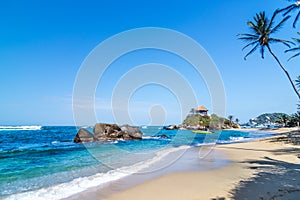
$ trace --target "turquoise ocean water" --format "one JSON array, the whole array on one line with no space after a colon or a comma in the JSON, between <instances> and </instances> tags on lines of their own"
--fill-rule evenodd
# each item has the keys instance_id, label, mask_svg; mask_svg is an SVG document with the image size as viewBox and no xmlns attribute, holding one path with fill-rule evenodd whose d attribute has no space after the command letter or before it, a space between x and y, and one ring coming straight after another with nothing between
<instances>
[{"instance_id":1,"label":"turquoise ocean water","mask_svg":"<svg viewBox=\"0 0 300 200\"><path fill-rule=\"evenodd\" d=\"M188 130L170 131L162 130L161 127L141 127L143 134L143 139L138 141L114 141L102 143L93 143L77 144L72 142L76 134L78 129L72 126L0 126L0 199L59 199L67 197L92 187L104 185L112 181L120 179L133 173L137 173L150 172L151 167L157 167L156 170L167 162L171 165L171 158L174 152L178 152L178 156L182 155L186 149L214 143L228 143L239 142L259 138L267 137L272 134L263 132L229 131L220 131L210 135L196 134ZM169 138L159 138L163 134L167 135Z\"/></svg>"}]
</instances>

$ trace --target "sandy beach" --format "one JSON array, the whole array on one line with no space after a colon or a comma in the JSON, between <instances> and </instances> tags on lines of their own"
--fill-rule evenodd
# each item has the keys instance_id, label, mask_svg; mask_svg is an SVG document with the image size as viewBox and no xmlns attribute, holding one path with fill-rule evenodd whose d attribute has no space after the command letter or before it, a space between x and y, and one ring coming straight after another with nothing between
<instances>
[{"instance_id":1,"label":"sandy beach","mask_svg":"<svg viewBox=\"0 0 300 200\"><path fill-rule=\"evenodd\" d=\"M92 194L81 195L73 197L72 199L82 198L97 199L119 200L130 199L171 199L175 200L184 199L188 200L203 199L297 199L300 195L300 160L298 157L300 153L300 146L285 143L277 139L282 136L282 134L292 129L286 129L284 130L276 130L276 132L281 134L267 139L242 143L229 144L216 146L211 153L208 154L205 159L210 159L217 152L225 154L230 163L221 168L204 171L176 172L163 175L128 188L124 190L116 192L107 196L96 195L101 194L101 190L95 190Z\"/></svg>"}]
</instances>

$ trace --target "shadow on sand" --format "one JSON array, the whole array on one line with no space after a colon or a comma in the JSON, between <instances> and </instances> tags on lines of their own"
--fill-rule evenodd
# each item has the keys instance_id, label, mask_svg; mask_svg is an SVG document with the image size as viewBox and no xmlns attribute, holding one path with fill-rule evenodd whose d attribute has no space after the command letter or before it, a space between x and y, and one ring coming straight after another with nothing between
<instances>
[{"instance_id":1,"label":"shadow on sand","mask_svg":"<svg viewBox=\"0 0 300 200\"><path fill-rule=\"evenodd\" d=\"M272 200L295 199L295 200L300 198L300 164L289 163L269 158L270 157L265 157L261 160L249 160L244 162L252 165L249 168L259 170L255 177L249 180L240 182L237 188L231 191L232 199L250 200L254 199L267 200L265 199ZM276 153L282 153L285 151L281 152L280 151Z\"/></svg>"}]
</instances>

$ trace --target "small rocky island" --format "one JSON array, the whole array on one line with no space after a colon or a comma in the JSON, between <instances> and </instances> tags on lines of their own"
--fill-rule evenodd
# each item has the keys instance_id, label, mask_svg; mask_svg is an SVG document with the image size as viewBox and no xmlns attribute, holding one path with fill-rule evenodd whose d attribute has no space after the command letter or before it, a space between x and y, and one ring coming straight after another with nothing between
<instances>
[{"instance_id":1,"label":"small rocky island","mask_svg":"<svg viewBox=\"0 0 300 200\"><path fill-rule=\"evenodd\" d=\"M89 142L103 141L120 140L138 140L142 139L142 133L138 127L131 126L127 125L119 126L116 124L114 124L96 123L93 129L94 134L91 133L87 130L83 128L80 128L75 137L73 141L76 143Z\"/></svg>"}]
</instances>

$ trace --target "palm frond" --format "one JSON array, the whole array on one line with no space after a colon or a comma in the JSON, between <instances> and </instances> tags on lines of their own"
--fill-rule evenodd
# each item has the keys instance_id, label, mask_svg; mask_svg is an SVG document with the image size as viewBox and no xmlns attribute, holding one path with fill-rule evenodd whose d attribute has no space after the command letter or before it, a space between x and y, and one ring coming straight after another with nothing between
<instances>
[{"instance_id":1,"label":"palm frond","mask_svg":"<svg viewBox=\"0 0 300 200\"><path fill-rule=\"evenodd\" d=\"M284 8L279 10L279 12L284 12L283 15L284 16L285 16L290 13L291 13L296 10L299 9L300 9L300 1L298 0L287 0L290 2L294 2L294 3ZM296 26L296 24L300 16L300 11L299 11L295 18L293 22L293 28L297 27Z\"/></svg>"},{"instance_id":2,"label":"palm frond","mask_svg":"<svg viewBox=\"0 0 300 200\"><path fill-rule=\"evenodd\" d=\"M297 21L299 20L300 12L300 11L299 11L293 23L293 28L297 27L296 26Z\"/></svg>"},{"instance_id":3,"label":"palm frond","mask_svg":"<svg viewBox=\"0 0 300 200\"><path fill-rule=\"evenodd\" d=\"M256 37L241 37L237 39L241 40L248 41L258 40L260 38Z\"/></svg>"},{"instance_id":4,"label":"palm frond","mask_svg":"<svg viewBox=\"0 0 300 200\"><path fill-rule=\"evenodd\" d=\"M288 59L288 61L289 61L294 58L300 55L300 39L298 38L291 38L297 43L299 43L299 46L294 48L291 48L287 50L285 50L285 53L290 52L299 52L293 55L293 56ZM297 33L300 35L300 32Z\"/></svg>"},{"instance_id":5,"label":"palm frond","mask_svg":"<svg viewBox=\"0 0 300 200\"><path fill-rule=\"evenodd\" d=\"M300 55L300 52L296 54L289 58L288 61L289 61L294 58Z\"/></svg>"},{"instance_id":6,"label":"palm frond","mask_svg":"<svg viewBox=\"0 0 300 200\"><path fill-rule=\"evenodd\" d=\"M293 42L285 40L274 38L269 38L269 41L270 43L275 42L281 43L290 48L291 48L291 45L295 45Z\"/></svg>"},{"instance_id":7,"label":"palm frond","mask_svg":"<svg viewBox=\"0 0 300 200\"><path fill-rule=\"evenodd\" d=\"M294 81L296 81L296 85L299 87L300 87L300 76L298 76L296 80Z\"/></svg>"},{"instance_id":8,"label":"palm frond","mask_svg":"<svg viewBox=\"0 0 300 200\"><path fill-rule=\"evenodd\" d=\"M300 44L300 39L296 38L292 38L295 42Z\"/></svg>"},{"instance_id":9,"label":"palm frond","mask_svg":"<svg viewBox=\"0 0 300 200\"><path fill-rule=\"evenodd\" d=\"M285 53L289 52L300 51L300 47L295 47L297 48L293 48L286 50L285 49Z\"/></svg>"},{"instance_id":10,"label":"palm frond","mask_svg":"<svg viewBox=\"0 0 300 200\"><path fill-rule=\"evenodd\" d=\"M300 38L292 38L295 42L300 44ZM300 35L300 32L297 32L298 35Z\"/></svg>"},{"instance_id":11,"label":"palm frond","mask_svg":"<svg viewBox=\"0 0 300 200\"><path fill-rule=\"evenodd\" d=\"M259 47L259 43L257 44L256 44L254 48L253 48L245 55L244 59L245 61L247 57L251 54Z\"/></svg>"},{"instance_id":12,"label":"palm frond","mask_svg":"<svg viewBox=\"0 0 300 200\"><path fill-rule=\"evenodd\" d=\"M264 59L264 55L265 49L264 50L265 46L261 46L260 52L261 54L262 59Z\"/></svg>"},{"instance_id":13,"label":"palm frond","mask_svg":"<svg viewBox=\"0 0 300 200\"><path fill-rule=\"evenodd\" d=\"M270 31L271 33L271 28L273 25L274 20L279 11L277 10L275 10L270 21L268 26L266 30L267 30L268 33ZM273 29L274 31L274 28Z\"/></svg>"},{"instance_id":14,"label":"palm frond","mask_svg":"<svg viewBox=\"0 0 300 200\"><path fill-rule=\"evenodd\" d=\"M256 41L254 41L250 43L243 47L242 51L247 48L247 47L252 46L258 42Z\"/></svg>"},{"instance_id":15,"label":"palm frond","mask_svg":"<svg viewBox=\"0 0 300 200\"><path fill-rule=\"evenodd\" d=\"M278 31L283 25L291 16L288 16L286 17L273 28L272 29L270 32L270 33L274 33Z\"/></svg>"},{"instance_id":16,"label":"palm frond","mask_svg":"<svg viewBox=\"0 0 300 200\"><path fill-rule=\"evenodd\" d=\"M243 40L248 41L257 40L259 37L257 35L251 34L238 34L237 36L239 37L237 38Z\"/></svg>"},{"instance_id":17,"label":"palm frond","mask_svg":"<svg viewBox=\"0 0 300 200\"><path fill-rule=\"evenodd\" d=\"M259 34L260 32L258 26L256 26L253 22L249 21L248 20L247 24L251 29L254 34Z\"/></svg>"},{"instance_id":18,"label":"palm frond","mask_svg":"<svg viewBox=\"0 0 300 200\"><path fill-rule=\"evenodd\" d=\"M257 35L251 34L247 34L243 33L245 34L239 34L236 36L241 37L247 36L252 37L250 36L254 37L257 37Z\"/></svg>"},{"instance_id":19,"label":"palm frond","mask_svg":"<svg viewBox=\"0 0 300 200\"><path fill-rule=\"evenodd\" d=\"M285 8L279 10L279 12L284 12L283 16L285 16L292 11L292 10L296 8L296 6L297 5L293 4L289 6L288 6Z\"/></svg>"}]
</instances>

